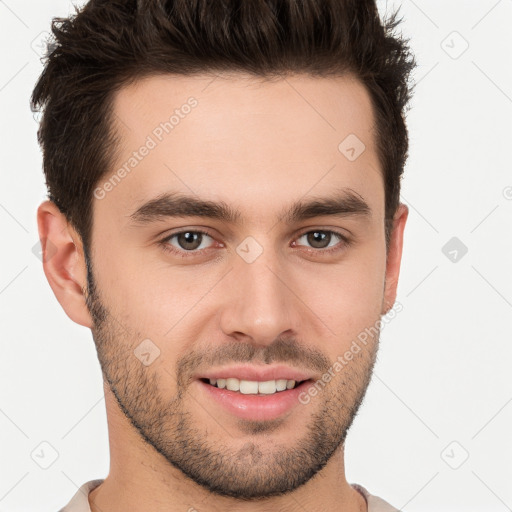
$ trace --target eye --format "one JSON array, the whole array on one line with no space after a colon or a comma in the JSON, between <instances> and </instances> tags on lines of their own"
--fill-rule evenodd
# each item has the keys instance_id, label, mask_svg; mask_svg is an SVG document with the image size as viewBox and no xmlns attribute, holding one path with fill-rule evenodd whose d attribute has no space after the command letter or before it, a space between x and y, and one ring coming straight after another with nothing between
<instances>
[{"instance_id":1,"label":"eye","mask_svg":"<svg viewBox=\"0 0 512 512\"><path fill-rule=\"evenodd\" d=\"M196 255L210 248L207 243L206 238L214 239L208 232L201 230L184 230L167 236L158 243L164 250L176 255L184 258ZM331 230L311 230L301 233L297 239L297 241L304 238L306 243L311 245L309 251L321 255L339 251L350 245L350 239L341 233ZM291 246L295 247L301 245L294 241ZM225 247L221 242L220 247Z\"/></svg>"},{"instance_id":2,"label":"eye","mask_svg":"<svg viewBox=\"0 0 512 512\"><path fill-rule=\"evenodd\" d=\"M186 257L187 255L182 253L190 252L194 253L207 248L204 245L205 238L212 238L206 231L196 230L187 230L172 234L163 239L160 243L164 250L170 251L172 253ZM171 242L174 238L176 242L176 246Z\"/></svg>"},{"instance_id":3,"label":"eye","mask_svg":"<svg viewBox=\"0 0 512 512\"><path fill-rule=\"evenodd\" d=\"M299 235L298 241L299 240L304 238L307 244L309 244L314 249L320 249L316 252L322 253L325 252L330 253L334 251L340 250L345 246L347 246L351 243L348 237L336 231L330 230L311 230ZM293 246L297 245L294 241ZM332 246L331 242L335 242ZM336 238L339 241L336 243ZM339 248L340 242L342 242Z\"/></svg>"}]
</instances>

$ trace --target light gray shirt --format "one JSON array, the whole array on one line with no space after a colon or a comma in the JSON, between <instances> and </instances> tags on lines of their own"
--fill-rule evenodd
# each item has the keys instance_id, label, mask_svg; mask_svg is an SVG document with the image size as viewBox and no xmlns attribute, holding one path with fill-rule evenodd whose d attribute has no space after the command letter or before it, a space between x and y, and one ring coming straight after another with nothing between
<instances>
[{"instance_id":1,"label":"light gray shirt","mask_svg":"<svg viewBox=\"0 0 512 512\"><path fill-rule=\"evenodd\" d=\"M90 492L104 481L103 479L95 479L84 483L78 490L67 505L58 512L91 512L88 497ZM350 485L364 496L366 500L368 508L368 512L400 512L399 510L393 507L388 503L382 499L369 493L366 488L358 484L352 483Z\"/></svg>"}]
</instances>

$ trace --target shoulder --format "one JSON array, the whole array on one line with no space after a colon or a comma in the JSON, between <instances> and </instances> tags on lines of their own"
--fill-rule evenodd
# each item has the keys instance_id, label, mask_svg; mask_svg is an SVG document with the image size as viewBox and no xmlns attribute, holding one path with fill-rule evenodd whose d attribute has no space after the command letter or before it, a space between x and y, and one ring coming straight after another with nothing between
<instances>
[{"instance_id":1,"label":"shoulder","mask_svg":"<svg viewBox=\"0 0 512 512\"><path fill-rule=\"evenodd\" d=\"M105 479L95 479L87 482L82 485L73 496L67 505L60 509L59 512L90 512L90 509L88 497L90 492L102 483Z\"/></svg>"},{"instance_id":2,"label":"shoulder","mask_svg":"<svg viewBox=\"0 0 512 512\"><path fill-rule=\"evenodd\" d=\"M368 507L368 512L400 512L400 510L396 508L391 505L386 501L381 498L370 493L366 488L359 484L355 483L351 483L350 485L361 494L365 497Z\"/></svg>"}]
</instances>

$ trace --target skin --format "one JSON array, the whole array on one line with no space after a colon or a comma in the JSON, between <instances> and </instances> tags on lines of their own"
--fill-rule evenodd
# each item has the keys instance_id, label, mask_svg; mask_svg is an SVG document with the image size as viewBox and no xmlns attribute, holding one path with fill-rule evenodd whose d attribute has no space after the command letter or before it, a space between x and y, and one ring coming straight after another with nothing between
<instances>
[{"instance_id":1,"label":"skin","mask_svg":"<svg viewBox=\"0 0 512 512\"><path fill-rule=\"evenodd\" d=\"M378 334L370 338L366 346L306 405L298 404L276 421L242 421L208 399L193 374L242 360L258 366L273 360L308 371L317 380L351 345L361 331L374 325L395 303L407 209L402 203L397 210L388 254L384 236L384 187L372 129L374 121L369 94L353 77L319 78L297 75L266 82L247 76L226 74L214 78L204 75L184 77L161 76L146 78L120 90L113 101L121 143L112 172L120 167L162 121L193 96L199 103L127 176L101 199L93 199L93 225L89 276L81 239L52 202L46 201L37 209L40 238L51 240L58 252L44 262L44 271L60 304L72 320L92 330L104 378L111 460L109 477L88 496L92 512L148 511L284 511L368 510L364 499L345 479L344 440L368 386L378 348ZM142 203L166 191L176 191L227 204L240 210L243 223L235 224L202 217L163 218L147 225L133 224L129 217ZM328 196L340 188L350 188L371 207L371 216L316 217L291 225L277 218L282 209L296 200ZM165 251L159 241L175 232L206 228L209 234L193 254L181 238L166 241L186 258ZM349 161L337 147L350 132L357 135L367 148L355 161ZM161 353L146 367L133 353L143 339L150 339ZM249 264L235 250L250 235L264 250L256 260ZM335 230L352 238L349 246L334 235L323 246L304 235L314 230ZM320 255L327 245L341 250Z\"/></svg>"}]
</instances>

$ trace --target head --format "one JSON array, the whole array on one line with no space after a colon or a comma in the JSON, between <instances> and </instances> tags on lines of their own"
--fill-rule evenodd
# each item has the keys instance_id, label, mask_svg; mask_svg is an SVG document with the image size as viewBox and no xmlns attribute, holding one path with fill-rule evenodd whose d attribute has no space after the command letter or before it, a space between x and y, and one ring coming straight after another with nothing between
<instances>
[{"instance_id":1,"label":"head","mask_svg":"<svg viewBox=\"0 0 512 512\"><path fill-rule=\"evenodd\" d=\"M49 199L38 210L40 236L58 249L43 265L53 290L69 317L92 330L104 379L129 425L161 459L212 493L243 499L256 499L282 494L301 486L326 466L343 443L368 387L378 348L378 320L395 302L407 208L399 202L400 183L409 147L404 113L412 91L407 80L415 64L405 40L395 35L396 13L382 23L373 0L328 0L236 2L92 0L73 17L53 21L54 37L43 72L33 92L32 105L44 111L39 132ZM238 363L260 368L281 364L301 370L312 385L328 371L335 374L312 401L297 404L276 417L242 417L210 401L205 376ZM361 333L373 327L372 334L341 370L332 369Z\"/></svg>"}]
</instances>

